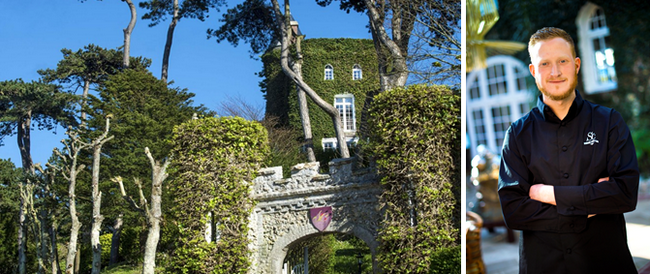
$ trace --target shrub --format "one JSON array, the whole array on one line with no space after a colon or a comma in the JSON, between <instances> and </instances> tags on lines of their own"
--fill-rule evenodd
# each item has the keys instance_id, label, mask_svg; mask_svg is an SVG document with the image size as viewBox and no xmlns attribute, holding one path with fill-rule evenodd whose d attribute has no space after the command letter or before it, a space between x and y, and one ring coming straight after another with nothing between
<instances>
[{"instance_id":1,"label":"shrub","mask_svg":"<svg viewBox=\"0 0 650 274\"><path fill-rule=\"evenodd\" d=\"M430 274L461 274L461 245L457 245L452 247L444 247L432 254L431 259Z\"/></svg>"},{"instance_id":2,"label":"shrub","mask_svg":"<svg viewBox=\"0 0 650 274\"><path fill-rule=\"evenodd\" d=\"M403 88L397 88L377 95L370 110L369 131L370 139L369 152L375 158L380 175L383 193L380 197L380 205L383 211L383 218L379 232L380 250L378 260L387 273L426 273L431 263L431 256L434 250L459 244L460 214L460 95L444 86L432 86L416 85Z\"/></svg>"},{"instance_id":3,"label":"shrub","mask_svg":"<svg viewBox=\"0 0 650 274\"><path fill-rule=\"evenodd\" d=\"M106 234L100 235L100 242L102 251L101 252L101 264L102 266L106 266L109 264L110 258L111 247L112 237L113 234L109 233L110 234Z\"/></svg>"},{"instance_id":4,"label":"shrub","mask_svg":"<svg viewBox=\"0 0 650 274\"><path fill-rule=\"evenodd\" d=\"M236 117L223 117L192 120L174 128L172 143L173 160L170 166L170 188L174 196L172 213L179 229L180 238L177 242L176 248L169 261L168 270L173 273L246 273L250 264L248 260L248 219L254 205L249 195L251 182L269 152L267 133L261 124ZM210 242L206 242L204 232L208 223L216 227L217 236Z\"/></svg>"}]
</instances>

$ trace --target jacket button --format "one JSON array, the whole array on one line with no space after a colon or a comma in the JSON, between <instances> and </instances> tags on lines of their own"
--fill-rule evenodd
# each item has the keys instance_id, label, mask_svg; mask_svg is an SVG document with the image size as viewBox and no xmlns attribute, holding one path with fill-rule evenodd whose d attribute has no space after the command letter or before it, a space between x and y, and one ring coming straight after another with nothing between
<instances>
[{"instance_id":1,"label":"jacket button","mask_svg":"<svg viewBox=\"0 0 650 274\"><path fill-rule=\"evenodd\" d=\"M569 178L569 174L567 173L566 173L562 176L565 178Z\"/></svg>"},{"instance_id":2,"label":"jacket button","mask_svg":"<svg viewBox=\"0 0 650 274\"><path fill-rule=\"evenodd\" d=\"M565 151L563 152L567 151L568 147L567 149L567 146L563 146L562 149L562 151Z\"/></svg>"},{"instance_id":3,"label":"jacket button","mask_svg":"<svg viewBox=\"0 0 650 274\"><path fill-rule=\"evenodd\" d=\"M571 210L575 210L575 208L576 207L572 206L567 209Z\"/></svg>"},{"instance_id":4,"label":"jacket button","mask_svg":"<svg viewBox=\"0 0 650 274\"><path fill-rule=\"evenodd\" d=\"M569 254L571 254L572 250L570 249L566 249L566 253Z\"/></svg>"},{"instance_id":5,"label":"jacket button","mask_svg":"<svg viewBox=\"0 0 650 274\"><path fill-rule=\"evenodd\" d=\"M561 122L561 126L566 126L566 122L562 121L564 122Z\"/></svg>"},{"instance_id":6,"label":"jacket button","mask_svg":"<svg viewBox=\"0 0 650 274\"><path fill-rule=\"evenodd\" d=\"M570 226L570 228L574 228L574 224L572 223L568 226Z\"/></svg>"}]
</instances>

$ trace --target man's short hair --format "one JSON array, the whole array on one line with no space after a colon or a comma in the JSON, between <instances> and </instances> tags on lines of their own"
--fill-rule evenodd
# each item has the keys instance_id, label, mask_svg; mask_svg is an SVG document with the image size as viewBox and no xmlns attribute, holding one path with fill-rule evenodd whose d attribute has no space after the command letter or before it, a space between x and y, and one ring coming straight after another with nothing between
<instances>
[{"instance_id":1,"label":"man's short hair","mask_svg":"<svg viewBox=\"0 0 650 274\"><path fill-rule=\"evenodd\" d=\"M569 42L572 53L574 58L577 57L576 51L575 50L575 46L572 37L565 31L561 29L553 27L546 27L541 29L540 29L531 36L529 42L528 47L529 55L531 55L532 57L531 50L538 42L549 40L558 37L563 39L568 42Z\"/></svg>"}]
</instances>

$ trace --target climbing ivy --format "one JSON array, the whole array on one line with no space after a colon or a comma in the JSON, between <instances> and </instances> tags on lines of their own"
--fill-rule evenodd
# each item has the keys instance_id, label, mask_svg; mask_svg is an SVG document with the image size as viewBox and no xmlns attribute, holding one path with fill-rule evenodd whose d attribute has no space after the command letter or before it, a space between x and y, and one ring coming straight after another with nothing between
<instances>
[{"instance_id":1,"label":"climbing ivy","mask_svg":"<svg viewBox=\"0 0 650 274\"><path fill-rule=\"evenodd\" d=\"M174 128L172 142L172 151L173 159L170 168L170 187L174 197L172 214L181 234L167 269L170 273L247 273L249 265L247 244L248 220L255 202L249 196L252 180L269 152L267 134L263 126L256 122L247 121L242 118L222 117L192 120ZM215 224L217 237L213 242L207 242L204 235L208 221Z\"/></svg>"},{"instance_id":2,"label":"climbing ivy","mask_svg":"<svg viewBox=\"0 0 650 274\"><path fill-rule=\"evenodd\" d=\"M460 95L444 86L428 86L419 85L403 88L397 88L377 95L370 110L369 130L370 140L368 151L375 157L383 190L380 200L383 216L379 235L380 251L378 259L386 273L428 273L432 263L432 254L442 249L459 245L460 211Z\"/></svg>"},{"instance_id":3,"label":"climbing ivy","mask_svg":"<svg viewBox=\"0 0 650 274\"><path fill-rule=\"evenodd\" d=\"M377 71L377 58L372 40L343 38L331 39L319 38L321 39L308 39L302 42L303 65L302 70L304 80L323 99L333 105L335 95L348 93L354 95L356 123L358 129L361 116L367 93L379 90L379 77ZM263 79L261 85L267 101L266 113L280 118L282 123L291 127L302 130L298 104L296 88L292 81L282 73L279 59L280 53L279 49L266 53L262 58L264 68L260 75ZM308 103L314 143L316 151L322 151L321 139L325 137L335 137L331 118L308 98ZM324 67L329 64L334 68L334 80L324 80ZM352 80L352 70L354 65L360 65L363 75L362 80Z\"/></svg>"}]
</instances>

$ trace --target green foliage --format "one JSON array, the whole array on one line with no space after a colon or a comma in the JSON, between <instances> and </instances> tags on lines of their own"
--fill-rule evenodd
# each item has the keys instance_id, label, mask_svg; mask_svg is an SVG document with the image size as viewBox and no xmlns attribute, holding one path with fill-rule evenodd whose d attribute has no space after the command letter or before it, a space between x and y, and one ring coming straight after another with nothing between
<instances>
[{"instance_id":1,"label":"green foliage","mask_svg":"<svg viewBox=\"0 0 650 274\"><path fill-rule=\"evenodd\" d=\"M460 274L462 266L461 263L461 245L457 245L452 247L445 247L441 248L432 254L431 257L430 274Z\"/></svg>"},{"instance_id":2,"label":"green foliage","mask_svg":"<svg viewBox=\"0 0 650 274\"><path fill-rule=\"evenodd\" d=\"M178 14L178 18L195 18L204 21L208 16L209 9L216 9L217 13L219 11L218 7L225 4L225 0L194 0L190 1L180 1ZM153 21L148 25L151 27L156 25L165 20L167 16L174 17L174 12L173 1L163 0L164 1L156 0L149 0L138 3L140 7L149 11L142 16L142 19Z\"/></svg>"},{"instance_id":3,"label":"green foliage","mask_svg":"<svg viewBox=\"0 0 650 274\"><path fill-rule=\"evenodd\" d=\"M118 73L107 77L98 87L98 97L91 97L90 104L88 126L91 130L83 135L88 138L93 138L104 129L106 116L112 115L110 134L115 138L103 145L102 154L106 156L102 158L100 174L100 187L106 194L102 200L102 213L108 218L104 222L111 225L119 214L124 214L124 224L142 224L142 216L131 209L119 194L118 186L109 180L117 175L122 177L128 195L137 200L137 189L134 179L142 180L144 196L149 198L151 189L151 166L143 150L148 147L155 159L161 160L169 156L171 148L169 141L174 127L190 119L194 113L201 115L210 114L203 106L193 107L193 94L184 89L169 86L146 70L124 69ZM140 240L141 227L133 227L137 230L136 242L129 247L120 251L121 257L130 262L134 263L142 259ZM171 201L164 192L163 201ZM159 252L167 252L165 248L159 248ZM168 208L163 205L164 215ZM121 240L122 245L131 244ZM122 237L129 236L123 233Z\"/></svg>"},{"instance_id":4,"label":"green foliage","mask_svg":"<svg viewBox=\"0 0 650 274\"><path fill-rule=\"evenodd\" d=\"M379 235L381 244L378 259L387 273L425 273L429 270L432 252L441 248L459 245L460 210L460 95L444 86L431 86L417 85L387 91L376 96L370 112L369 129L370 138L369 151L375 157L380 174L383 193L380 198L380 205L384 213Z\"/></svg>"},{"instance_id":5,"label":"green foliage","mask_svg":"<svg viewBox=\"0 0 650 274\"><path fill-rule=\"evenodd\" d=\"M302 50L304 61L302 69L304 81L324 100L332 104L334 103L334 96L338 94L354 94L355 113L357 130L360 126L361 113L365 103L367 94L379 90L379 77L377 71L377 58L372 40L338 38L340 39L307 39L302 44ZM302 130L296 88L292 81L284 75L281 69L279 59L280 53L278 49L267 53L262 58L265 67L260 76L264 78L261 83L262 89L265 93L267 104L266 108L267 114L279 117L281 124ZM308 105L314 141L315 151L322 151L321 139L325 137L335 137L332 120L329 116L308 98ZM354 65L359 65L363 72L363 80L352 80L352 70ZM329 64L334 68L334 80L324 80L324 67Z\"/></svg>"},{"instance_id":6,"label":"green foliage","mask_svg":"<svg viewBox=\"0 0 650 274\"><path fill-rule=\"evenodd\" d=\"M274 21L275 15L272 6L266 0L247 0L233 8L227 10L219 21L225 23L218 29L208 29L208 38L215 37L218 43L226 40L234 46L239 44L240 39L249 44L251 48L251 55L256 55L261 53L268 48L277 36L277 25Z\"/></svg>"},{"instance_id":7,"label":"green foliage","mask_svg":"<svg viewBox=\"0 0 650 274\"><path fill-rule=\"evenodd\" d=\"M128 226L123 229L121 233L121 237L119 251L120 257L122 257L127 264L135 265L141 263L143 259L144 248L145 240L142 236L144 235L142 226Z\"/></svg>"},{"instance_id":8,"label":"green foliage","mask_svg":"<svg viewBox=\"0 0 650 274\"><path fill-rule=\"evenodd\" d=\"M18 268L18 246L17 248L18 218L19 205L18 203L19 191L18 187L21 171L15 168L14 164L8 160L0 159L0 263L3 267L0 273L11 273Z\"/></svg>"},{"instance_id":9,"label":"green foliage","mask_svg":"<svg viewBox=\"0 0 650 274\"><path fill-rule=\"evenodd\" d=\"M62 49L63 58L57 65L57 69L47 69L37 71L46 82L57 82L64 85L68 84L72 85L71 88L83 88L86 81L90 84L98 84L105 81L108 76L116 74L123 69L123 52L118 50L110 49L105 49L96 45L90 44L74 52L69 49ZM150 66L152 60L140 57L130 57L130 67L133 69L144 69Z\"/></svg>"},{"instance_id":10,"label":"green foliage","mask_svg":"<svg viewBox=\"0 0 650 274\"><path fill-rule=\"evenodd\" d=\"M297 129L286 126L279 126L277 123L277 119L270 119L268 115L262 122L268 132L269 140L270 153L266 161L267 166L283 166L283 177L286 178L290 176L291 172L291 167L299 163L304 161L304 157L301 153L300 148L301 144L299 140L302 134Z\"/></svg>"},{"instance_id":11,"label":"green foliage","mask_svg":"<svg viewBox=\"0 0 650 274\"><path fill-rule=\"evenodd\" d=\"M334 252L331 260L330 261L330 267L326 273L331 274L337 274L356 273L359 268L359 255L361 255L361 273L373 273L372 268L372 256L369 247L360 239L354 236L346 234L336 234L334 244L332 248Z\"/></svg>"},{"instance_id":12,"label":"green foliage","mask_svg":"<svg viewBox=\"0 0 650 274\"><path fill-rule=\"evenodd\" d=\"M173 180L169 183L171 192L175 194L173 204L174 219L180 231L180 237L166 271L175 273L246 273L250 263L248 259L248 219L255 202L249 197L251 182L260 166L269 152L267 134L263 126L257 122L247 121L242 118L221 117L192 120L174 128L172 143L173 160L169 172ZM208 222L216 226L218 238L209 243L204 240L205 227Z\"/></svg>"},{"instance_id":13,"label":"green foliage","mask_svg":"<svg viewBox=\"0 0 650 274\"><path fill-rule=\"evenodd\" d=\"M334 247L336 240L333 234L327 234L325 235L319 235L302 241L292 246L287 253L285 260L292 267L303 263L304 259L304 248L308 248L308 255L309 273L328 273L334 253Z\"/></svg>"},{"instance_id":14,"label":"green foliage","mask_svg":"<svg viewBox=\"0 0 650 274\"><path fill-rule=\"evenodd\" d=\"M104 234L100 235L100 244L102 249L101 254L101 265L106 267L109 263L110 259L111 246L111 242L113 234L109 233L108 234Z\"/></svg>"},{"instance_id":15,"label":"green foliage","mask_svg":"<svg viewBox=\"0 0 650 274\"><path fill-rule=\"evenodd\" d=\"M141 274L142 272L142 265L137 265L122 264L114 266L113 266L102 270L101 274ZM156 273L163 273L164 269L160 267L156 267L155 272Z\"/></svg>"},{"instance_id":16,"label":"green foliage","mask_svg":"<svg viewBox=\"0 0 650 274\"><path fill-rule=\"evenodd\" d=\"M55 85L34 81L27 83L20 79L0 82L0 146L4 137L16 134L18 125L23 123L29 117L38 130L53 130L57 124L61 124L65 126L76 124L72 110L72 104L76 98L75 96L67 93L61 93Z\"/></svg>"},{"instance_id":17,"label":"green foliage","mask_svg":"<svg viewBox=\"0 0 650 274\"><path fill-rule=\"evenodd\" d=\"M144 147L149 147L155 159L162 159L168 156L171 148L168 140L171 136L173 127L190 119L194 113L201 115L209 114L203 106L196 107L192 106L194 94L184 89L168 87L166 83L156 78L149 71L126 69L120 73L111 76L99 87L99 98L92 98L91 103L92 109L89 127L93 129L103 129L106 115L112 115L110 134L116 136L114 140L105 144L102 152L112 159L102 160L102 169L108 168L112 173L127 178L147 178L151 176L151 170L144 152Z\"/></svg>"},{"instance_id":18,"label":"green foliage","mask_svg":"<svg viewBox=\"0 0 650 274\"><path fill-rule=\"evenodd\" d=\"M308 251L309 273L315 273L333 274L356 273L359 267L358 255L361 254L362 266L361 264L362 273L372 273L372 258L369 247L360 239L352 235L346 234L327 234L323 235L319 235L301 241L291 246L284 260L292 267L302 263L304 259L304 248L307 247Z\"/></svg>"}]
</instances>

